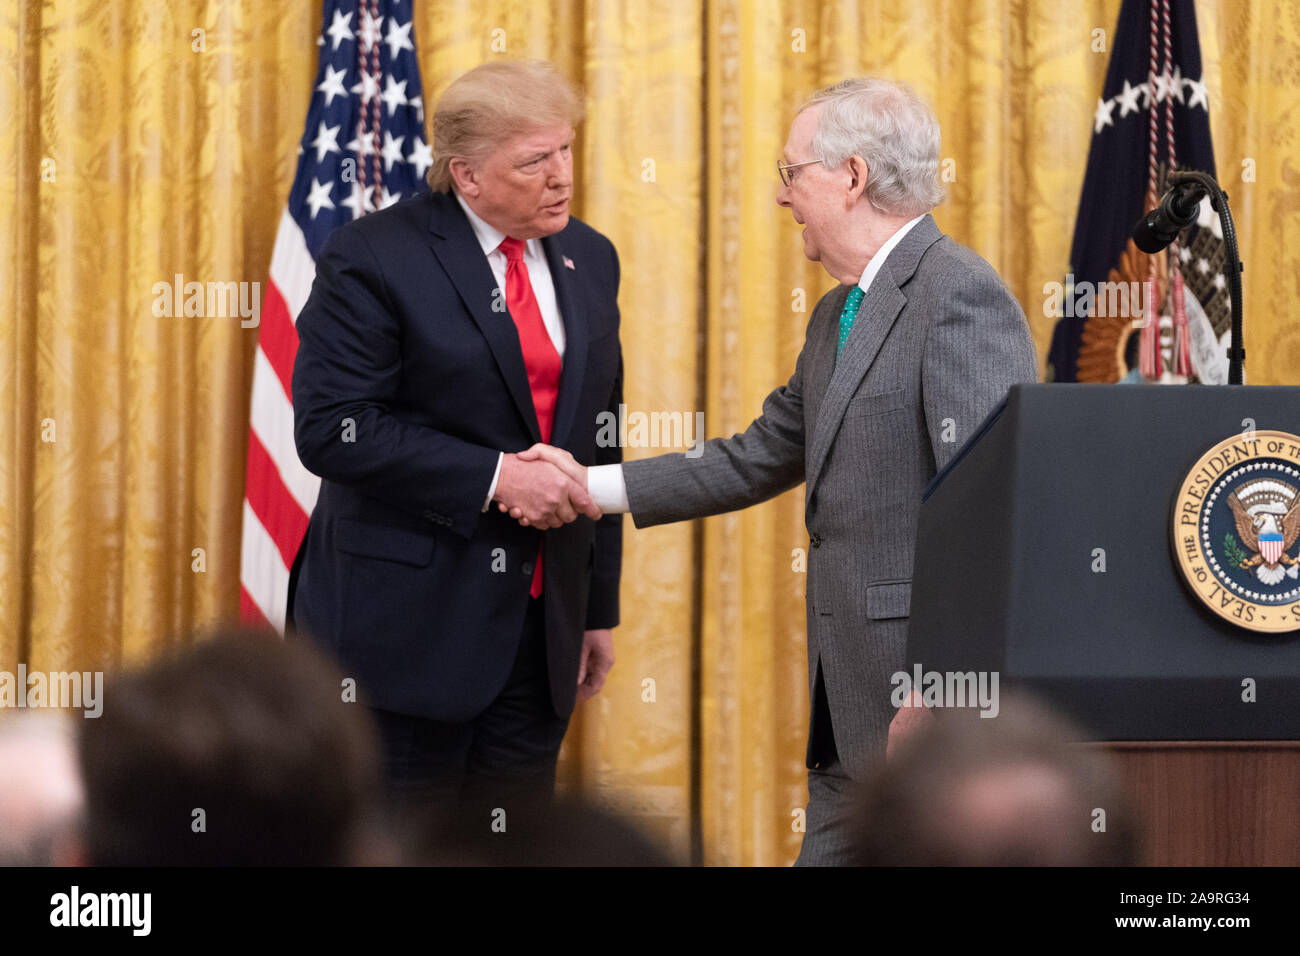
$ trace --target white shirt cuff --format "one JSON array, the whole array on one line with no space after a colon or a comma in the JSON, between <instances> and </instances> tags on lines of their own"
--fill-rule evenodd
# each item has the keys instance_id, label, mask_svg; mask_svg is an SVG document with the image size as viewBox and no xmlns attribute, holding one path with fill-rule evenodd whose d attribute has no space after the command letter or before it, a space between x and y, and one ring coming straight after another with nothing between
<instances>
[{"instance_id":1,"label":"white shirt cuff","mask_svg":"<svg viewBox=\"0 0 1300 956\"><path fill-rule=\"evenodd\" d=\"M505 454L500 452L495 472L484 504L481 510L484 513L488 511L498 482L502 463Z\"/></svg>"},{"instance_id":2,"label":"white shirt cuff","mask_svg":"<svg viewBox=\"0 0 1300 956\"><path fill-rule=\"evenodd\" d=\"M621 464L590 466L587 470L587 490L598 507L604 514L625 513L630 511Z\"/></svg>"}]
</instances>

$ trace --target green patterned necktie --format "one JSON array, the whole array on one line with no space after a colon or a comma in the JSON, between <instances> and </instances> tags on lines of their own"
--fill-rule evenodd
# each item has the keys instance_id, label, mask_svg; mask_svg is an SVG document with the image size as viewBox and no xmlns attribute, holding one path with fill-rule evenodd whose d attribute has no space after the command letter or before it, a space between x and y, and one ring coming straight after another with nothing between
<instances>
[{"instance_id":1,"label":"green patterned necktie","mask_svg":"<svg viewBox=\"0 0 1300 956\"><path fill-rule=\"evenodd\" d=\"M849 293L847 297L839 319L839 332L836 357L839 357L852 329L859 306L864 296L864 290L856 284Z\"/></svg>"}]
</instances>

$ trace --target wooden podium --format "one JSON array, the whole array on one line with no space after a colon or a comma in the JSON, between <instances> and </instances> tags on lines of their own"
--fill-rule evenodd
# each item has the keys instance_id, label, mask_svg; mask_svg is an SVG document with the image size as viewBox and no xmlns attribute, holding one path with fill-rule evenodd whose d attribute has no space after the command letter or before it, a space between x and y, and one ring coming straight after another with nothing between
<instances>
[{"instance_id":1,"label":"wooden podium","mask_svg":"<svg viewBox=\"0 0 1300 956\"><path fill-rule=\"evenodd\" d=\"M1300 497L1300 388L1016 385L1005 401L930 485L919 513L906 667L945 672L996 671L1002 690L1032 690L1085 728L1091 741L1109 753L1134 805L1147 863L1157 865L1300 865L1300 596L1292 512ZM1213 459L1202 485L1192 481L1218 450L1257 434L1275 436ZM1278 525L1293 538L1276 557ZM1256 528L1244 530L1239 516L1249 504Z\"/></svg>"},{"instance_id":2,"label":"wooden podium","mask_svg":"<svg viewBox=\"0 0 1300 956\"><path fill-rule=\"evenodd\" d=\"M1195 742L1155 741L1097 744L1110 752L1143 834L1142 863L1159 866L1300 866L1300 742Z\"/></svg>"}]
</instances>

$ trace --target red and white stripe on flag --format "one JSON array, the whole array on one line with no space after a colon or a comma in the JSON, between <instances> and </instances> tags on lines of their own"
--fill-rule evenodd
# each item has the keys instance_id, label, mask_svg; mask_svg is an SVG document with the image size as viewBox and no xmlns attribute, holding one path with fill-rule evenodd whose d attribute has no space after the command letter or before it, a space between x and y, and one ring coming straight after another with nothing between
<instances>
[{"instance_id":1,"label":"red and white stripe on flag","mask_svg":"<svg viewBox=\"0 0 1300 956\"><path fill-rule=\"evenodd\" d=\"M241 619L284 631L290 572L319 492L320 480L302 466L295 451L291 382L298 341L295 324L311 292L316 259L334 228L420 192L433 157L424 135L423 97L413 31L411 0L324 0L316 83L307 113L295 178L278 229L262 316L254 373L241 558Z\"/></svg>"},{"instance_id":2,"label":"red and white stripe on flag","mask_svg":"<svg viewBox=\"0 0 1300 956\"><path fill-rule=\"evenodd\" d=\"M298 345L295 321L308 297L315 274L315 264L300 228L287 210L282 215L273 252L268 287L262 311L253 381L241 557L240 617L245 623L268 624L280 632L284 631L289 574L319 490L320 480L302 465L296 452L291 391L292 368Z\"/></svg>"}]
</instances>

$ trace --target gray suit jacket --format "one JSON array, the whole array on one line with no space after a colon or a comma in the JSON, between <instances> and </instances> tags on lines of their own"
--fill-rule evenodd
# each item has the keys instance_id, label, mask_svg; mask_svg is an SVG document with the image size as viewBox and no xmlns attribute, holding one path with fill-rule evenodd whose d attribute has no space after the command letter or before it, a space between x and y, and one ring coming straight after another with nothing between
<instances>
[{"instance_id":1,"label":"gray suit jacket","mask_svg":"<svg viewBox=\"0 0 1300 956\"><path fill-rule=\"evenodd\" d=\"M988 262L943 234L928 214L895 247L871 284L838 362L835 355L839 317L850 288L842 285L823 295L812 315L792 378L765 399L762 414L740 435L707 441L699 458L673 454L623 463L630 512L637 528L715 514L759 503L805 481L805 523L810 535L807 590L807 619L810 698L819 666L824 679L836 748L845 771L857 778L884 754L891 717L891 674L903 670L918 508L926 482L953 456L1015 383L1037 380L1037 359L1023 311ZM810 730L809 757L823 751Z\"/></svg>"}]
</instances>

